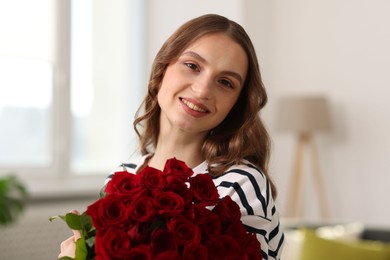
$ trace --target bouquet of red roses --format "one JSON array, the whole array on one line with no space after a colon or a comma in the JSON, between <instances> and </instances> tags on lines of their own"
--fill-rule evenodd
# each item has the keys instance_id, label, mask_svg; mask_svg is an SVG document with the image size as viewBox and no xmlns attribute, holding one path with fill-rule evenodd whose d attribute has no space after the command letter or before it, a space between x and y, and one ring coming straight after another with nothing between
<instances>
[{"instance_id":1,"label":"bouquet of red roses","mask_svg":"<svg viewBox=\"0 0 390 260\"><path fill-rule=\"evenodd\" d=\"M200 174L193 176L193 171L183 162L174 158L167 161L163 171L147 166L137 174L130 174L125 170L114 174L106 186L104 196L92 204L88 206L86 212L80 215L69 213L65 216L59 216L65 220L70 228L80 230L82 234L76 245L76 259L94 259L98 260L117 259L233 259L262 259L261 254L260 244L255 235L246 231L240 220L240 210L238 205L227 196L221 199L210 175L206 174Z\"/></svg>"}]
</instances>

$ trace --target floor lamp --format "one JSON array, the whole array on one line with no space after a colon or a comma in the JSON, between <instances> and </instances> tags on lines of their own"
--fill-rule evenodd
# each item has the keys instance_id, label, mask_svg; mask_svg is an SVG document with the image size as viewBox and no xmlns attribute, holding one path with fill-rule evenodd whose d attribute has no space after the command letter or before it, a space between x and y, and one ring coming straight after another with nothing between
<instances>
[{"instance_id":1,"label":"floor lamp","mask_svg":"<svg viewBox=\"0 0 390 260\"><path fill-rule=\"evenodd\" d=\"M305 148L310 156L311 171L319 204L320 213L323 220L328 220L329 216L329 211L325 194L325 189L320 168L318 151L315 142L314 136L316 133L330 130L331 126L330 114L326 98L322 96L306 96L302 97L294 97L282 98L279 104L278 125L278 129L282 131L292 132L297 136L297 140L290 187L289 201L287 204L287 216L297 218L301 217L302 207L302 185L303 177L302 173L305 152Z\"/></svg>"}]
</instances>

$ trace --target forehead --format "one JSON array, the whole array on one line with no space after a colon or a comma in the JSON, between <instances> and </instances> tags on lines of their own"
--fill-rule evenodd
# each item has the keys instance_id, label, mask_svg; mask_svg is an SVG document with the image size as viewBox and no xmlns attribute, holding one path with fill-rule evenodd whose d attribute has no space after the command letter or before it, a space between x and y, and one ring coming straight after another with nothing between
<instances>
[{"instance_id":1,"label":"forehead","mask_svg":"<svg viewBox=\"0 0 390 260\"><path fill-rule=\"evenodd\" d=\"M190 52L194 52L205 60L205 62L209 62L213 63L218 66L225 67L225 69L233 70L240 73L243 77L246 75L248 67L248 58L246 53L243 47L229 36L223 33L217 33L213 34L207 34L195 40L186 47L181 54Z\"/></svg>"},{"instance_id":2,"label":"forehead","mask_svg":"<svg viewBox=\"0 0 390 260\"><path fill-rule=\"evenodd\" d=\"M208 41L214 42L219 41L223 41L230 44L235 45L240 48L245 52L244 49L239 42L226 33L222 32L216 32L214 33L208 33L194 38L187 43L185 48L183 50L189 49L189 48L200 45L204 42L210 42Z\"/></svg>"}]
</instances>

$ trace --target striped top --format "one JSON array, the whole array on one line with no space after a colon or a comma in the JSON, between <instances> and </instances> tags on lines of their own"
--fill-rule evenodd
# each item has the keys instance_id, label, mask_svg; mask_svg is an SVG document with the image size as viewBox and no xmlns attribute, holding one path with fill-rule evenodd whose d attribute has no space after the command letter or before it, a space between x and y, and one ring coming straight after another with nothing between
<instances>
[{"instance_id":1,"label":"striped top","mask_svg":"<svg viewBox=\"0 0 390 260\"><path fill-rule=\"evenodd\" d=\"M232 166L221 176L213 178L219 194L221 198L228 195L239 205L241 213L241 220L248 231L256 233L257 237L261 244L263 259L268 260L280 259L281 254L284 243L284 236L279 226L279 218L271 192L271 188L265 175L259 171L256 167L247 161L245 161L241 164ZM107 182L109 181L113 173L119 171L123 171L123 166L125 166L128 172L135 174L139 168L143 166L146 159L149 155L145 155L122 165L113 170L112 174L108 177ZM208 173L207 168L207 162L204 162L194 168L193 167L194 175Z\"/></svg>"}]
</instances>

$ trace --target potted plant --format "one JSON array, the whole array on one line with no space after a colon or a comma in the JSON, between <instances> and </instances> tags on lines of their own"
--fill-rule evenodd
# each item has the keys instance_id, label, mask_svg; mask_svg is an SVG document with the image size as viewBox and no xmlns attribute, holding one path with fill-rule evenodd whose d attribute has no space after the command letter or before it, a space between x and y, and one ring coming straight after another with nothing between
<instances>
[{"instance_id":1,"label":"potted plant","mask_svg":"<svg viewBox=\"0 0 390 260\"><path fill-rule=\"evenodd\" d=\"M27 198L27 191L24 185L14 176L0 177L0 225L6 225L11 223L16 220L16 219L23 211L25 207L25 203Z\"/></svg>"}]
</instances>

